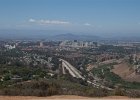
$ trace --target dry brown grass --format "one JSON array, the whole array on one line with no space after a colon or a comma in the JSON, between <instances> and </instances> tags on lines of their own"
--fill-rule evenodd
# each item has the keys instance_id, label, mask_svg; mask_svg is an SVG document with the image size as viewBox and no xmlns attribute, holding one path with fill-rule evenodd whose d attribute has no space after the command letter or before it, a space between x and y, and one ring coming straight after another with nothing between
<instances>
[{"instance_id":1,"label":"dry brown grass","mask_svg":"<svg viewBox=\"0 0 140 100\"><path fill-rule=\"evenodd\" d=\"M130 66L126 63L120 63L122 64L114 65L114 69L112 69L113 72L118 75L123 79L127 81L134 82L132 81L139 82L140 82L140 75L136 75L133 69L130 68L132 67L128 67Z\"/></svg>"}]
</instances>

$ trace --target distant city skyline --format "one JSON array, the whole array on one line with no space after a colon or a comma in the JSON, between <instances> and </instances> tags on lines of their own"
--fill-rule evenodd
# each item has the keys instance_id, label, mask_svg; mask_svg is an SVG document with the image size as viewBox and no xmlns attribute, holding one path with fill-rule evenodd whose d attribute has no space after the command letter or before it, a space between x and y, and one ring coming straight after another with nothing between
<instances>
[{"instance_id":1,"label":"distant city skyline","mask_svg":"<svg viewBox=\"0 0 140 100\"><path fill-rule=\"evenodd\" d=\"M0 0L0 30L5 29L30 30L57 30L69 32L90 34L91 35L107 35L116 36L121 35L126 36L124 35L136 36L140 34L140 0Z\"/></svg>"}]
</instances>

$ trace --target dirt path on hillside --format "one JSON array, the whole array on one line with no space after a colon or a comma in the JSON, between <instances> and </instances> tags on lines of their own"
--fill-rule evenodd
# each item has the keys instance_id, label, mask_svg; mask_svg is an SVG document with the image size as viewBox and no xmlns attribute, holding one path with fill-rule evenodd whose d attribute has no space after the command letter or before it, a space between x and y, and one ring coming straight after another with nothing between
<instances>
[{"instance_id":1,"label":"dirt path on hillside","mask_svg":"<svg viewBox=\"0 0 140 100\"><path fill-rule=\"evenodd\" d=\"M118 100L123 99L130 99L130 98L123 96L111 96L99 98L95 97L95 98L86 97L71 95L63 95L59 96L55 96L45 97L41 97L27 96L0 96L0 100L53 100L51 99L59 100L63 100L61 99L66 100L73 99L77 100L77 99L81 100L80 99L85 100L89 99L87 100L93 100L104 99L108 100L111 99L109 100L116 99L120 99Z\"/></svg>"}]
</instances>

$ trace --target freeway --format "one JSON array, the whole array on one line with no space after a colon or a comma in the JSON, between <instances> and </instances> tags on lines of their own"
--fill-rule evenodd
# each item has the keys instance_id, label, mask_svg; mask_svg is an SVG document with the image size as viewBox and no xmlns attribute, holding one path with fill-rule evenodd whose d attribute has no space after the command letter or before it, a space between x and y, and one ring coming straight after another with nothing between
<instances>
[{"instance_id":1,"label":"freeway","mask_svg":"<svg viewBox=\"0 0 140 100\"><path fill-rule=\"evenodd\" d=\"M62 61L62 65L64 69L64 67L69 71L70 75L72 75L74 77L78 78L76 75L66 63Z\"/></svg>"},{"instance_id":2,"label":"freeway","mask_svg":"<svg viewBox=\"0 0 140 100\"><path fill-rule=\"evenodd\" d=\"M70 75L74 76L72 77L80 78L84 80L86 79L82 76L80 71L78 70L68 62L66 60L62 59L59 60L62 61L62 66L64 70L64 67L69 71ZM111 88L104 86L99 83L95 82L90 82L92 81L87 80L87 83L91 84L96 87L99 88L99 87L102 88L109 90L113 90Z\"/></svg>"},{"instance_id":3,"label":"freeway","mask_svg":"<svg viewBox=\"0 0 140 100\"><path fill-rule=\"evenodd\" d=\"M62 62L66 68L71 74L73 76L77 78L80 78L84 80L85 79L76 68L71 65L71 64L64 60L62 60Z\"/></svg>"}]
</instances>

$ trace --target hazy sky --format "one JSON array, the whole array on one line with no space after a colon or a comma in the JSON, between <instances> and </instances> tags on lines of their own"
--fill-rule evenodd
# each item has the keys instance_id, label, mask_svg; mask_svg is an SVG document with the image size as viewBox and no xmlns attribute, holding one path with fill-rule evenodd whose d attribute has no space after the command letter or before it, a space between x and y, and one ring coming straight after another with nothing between
<instances>
[{"instance_id":1,"label":"hazy sky","mask_svg":"<svg viewBox=\"0 0 140 100\"><path fill-rule=\"evenodd\" d=\"M115 33L124 34L140 34L140 0L0 0L0 29L30 29L57 30L63 30L79 32L86 32L92 34L117 34Z\"/></svg>"}]
</instances>

